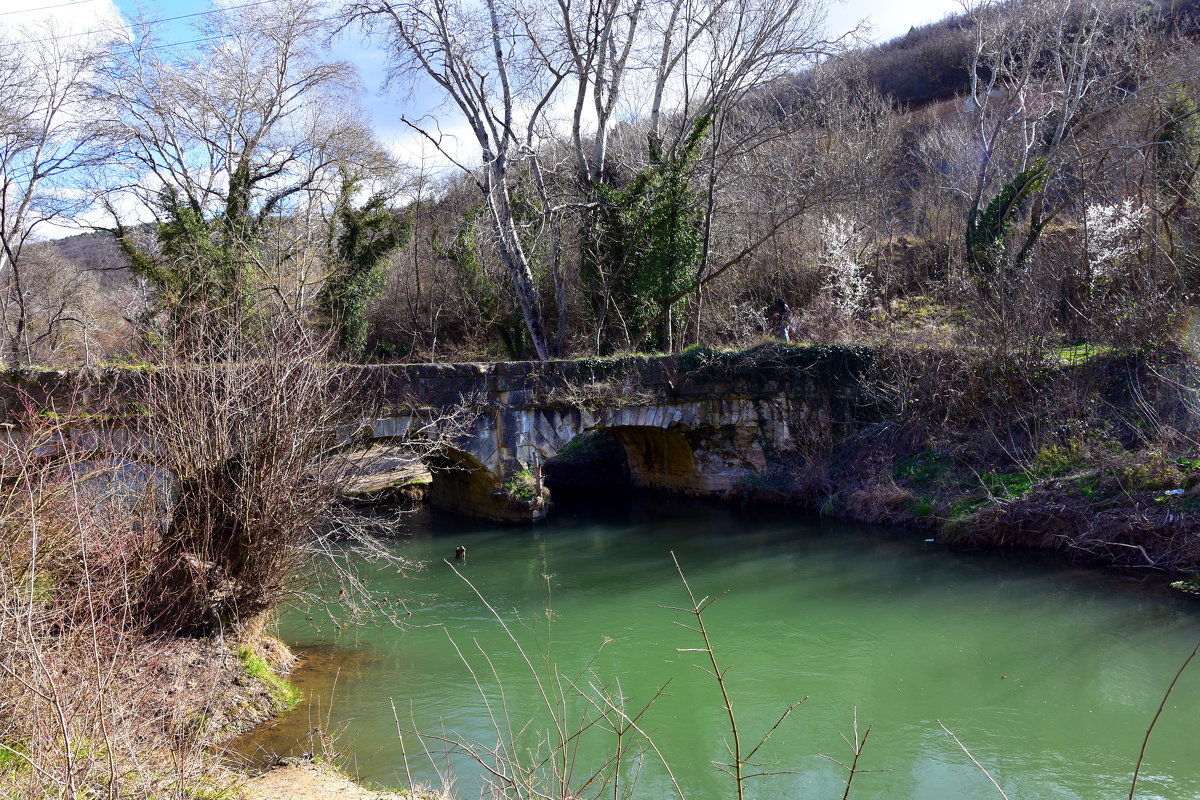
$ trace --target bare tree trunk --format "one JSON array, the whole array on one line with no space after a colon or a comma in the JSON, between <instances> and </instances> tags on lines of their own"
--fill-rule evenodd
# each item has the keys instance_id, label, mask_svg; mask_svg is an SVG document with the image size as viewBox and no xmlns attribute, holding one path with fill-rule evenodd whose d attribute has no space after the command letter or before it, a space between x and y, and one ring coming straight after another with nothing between
<instances>
[{"instance_id":1,"label":"bare tree trunk","mask_svg":"<svg viewBox=\"0 0 1200 800\"><path fill-rule=\"evenodd\" d=\"M565 353L565 343L568 318L568 288L565 274L562 269L561 258L561 240L562 228L561 221L556 214L551 224L551 265L554 278L558 315L554 349L554 357L562 357Z\"/></svg>"},{"instance_id":2,"label":"bare tree trunk","mask_svg":"<svg viewBox=\"0 0 1200 800\"><path fill-rule=\"evenodd\" d=\"M531 269L512 215L512 207L505 180L502 157L497 157L492 163L488 178L488 203L502 262L511 280L523 318L538 360L547 360L549 356L537 292Z\"/></svg>"}]
</instances>

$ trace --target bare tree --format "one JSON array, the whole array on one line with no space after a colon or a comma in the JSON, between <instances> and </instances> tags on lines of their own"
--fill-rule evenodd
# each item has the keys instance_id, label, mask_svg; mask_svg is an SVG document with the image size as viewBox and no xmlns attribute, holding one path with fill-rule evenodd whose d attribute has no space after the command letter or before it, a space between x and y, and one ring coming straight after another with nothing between
<instances>
[{"instance_id":1,"label":"bare tree","mask_svg":"<svg viewBox=\"0 0 1200 800\"><path fill-rule=\"evenodd\" d=\"M1148 45L1155 40L1145 20L1123 3L1100 0L1059 4L1033 0L1004 4L987 1L970 8L977 42L968 67L971 83L964 116L971 134L972 181L964 190L969 209L966 232L967 262L977 276L987 317L996 320L1004 342L1024 306L1019 294L1021 278L1046 227L1077 200L1080 151L1073 146L1084 131L1117 108L1155 89L1143 83Z\"/></svg>"},{"instance_id":2,"label":"bare tree","mask_svg":"<svg viewBox=\"0 0 1200 800\"><path fill-rule=\"evenodd\" d=\"M745 116L742 108L757 93L769 95L772 82L812 64L839 44L826 38L824 4L810 0L778 0L687 2L682 0L617 2L545 3L532 18L551 20L538 29L542 43L563 42L575 95L571 118L571 140L582 201L592 212L581 235L590 252L596 347L600 350L609 311L615 315L628 345L639 346L654 325L665 322L663 345L672 345L670 305L651 312L652 320L631 320L614 301L617 287L658 282L651 294L671 298L680 282L695 291L697 321L702 304L701 288L712 251L712 218L720 213L718 185L734 164L792 127L792 114L764 114L730 136L726 121ZM630 231L605 232L615 218L611 205L643 202L650 217L665 214L679 223L655 232L638 248ZM609 146L616 110L627 116L642 115L641 142L627 136L615 160ZM612 188L641 182L659 198L613 195ZM664 236L671 256L634 266L628 260L646 260L644 250L662 253ZM629 304L644 307L647 298L633 297ZM551 45L542 44L538 53L557 53ZM662 274L648 280L644 273L648 270ZM681 191L679 179L695 188ZM546 58L546 70L553 71L553 61Z\"/></svg>"},{"instance_id":3,"label":"bare tree","mask_svg":"<svg viewBox=\"0 0 1200 800\"><path fill-rule=\"evenodd\" d=\"M330 199L341 185L336 166L370 162L378 153L356 112L354 74L350 65L325 60L322 45L330 26L316 0L280 0L274 3L244 5L206 15L196 31L203 37L197 48L179 53L161 47L147 29L138 39L122 43L108 63L100 86L111 111L105 121L109 137L122 155L125 173L112 176L107 201L134 272L150 280L167 308L246 307L256 300L271 298L297 316L303 311L295 307L314 295L312 269L303 259L297 262L304 274L291 284L280 279L281 261L307 254L305 249L268 251L266 232L306 214L312 203ZM157 252L137 246L123 222L150 215L161 224ZM141 210L132 215L125 210L131 205Z\"/></svg>"},{"instance_id":4,"label":"bare tree","mask_svg":"<svg viewBox=\"0 0 1200 800\"><path fill-rule=\"evenodd\" d=\"M29 292L33 289L23 256L26 246L49 226L72 219L85 211L90 205L79 178L83 168L97 162L102 155L93 121L96 114L89 83L100 54L96 40L69 37L51 23L17 29L12 38L0 37L0 291L3 295L3 323L9 334L4 356L11 365L18 366L29 353Z\"/></svg>"},{"instance_id":5,"label":"bare tree","mask_svg":"<svg viewBox=\"0 0 1200 800\"><path fill-rule=\"evenodd\" d=\"M527 236L517 216L510 175L516 164L531 155L536 127L566 76L539 71L533 45L537 42L527 34L517 9L495 0L486 0L481 8L440 0L432 2L393 2L389 0L365 0L350 5L350 13L385 30L393 49L393 75L400 79L431 80L467 121L480 152L482 166L478 171L460 163L484 196L499 256L510 278L534 351L540 360L551 355L544 327L541 306L528 253ZM418 130L448 156L439 131L405 117L403 122Z\"/></svg>"},{"instance_id":6,"label":"bare tree","mask_svg":"<svg viewBox=\"0 0 1200 800\"><path fill-rule=\"evenodd\" d=\"M17 303L16 294L0 297L0 316L9 321L3 330L9 352L18 351L19 363L62 364L89 363L96 349L96 335L106 328L113 329L116 316L102 297L95 274L81 269L62 256L52 243L38 243L25 246L21 260L21 275L26 289L21 295L19 309L9 308ZM21 322L19 338L17 322Z\"/></svg>"},{"instance_id":7,"label":"bare tree","mask_svg":"<svg viewBox=\"0 0 1200 800\"><path fill-rule=\"evenodd\" d=\"M479 148L481 164L454 159L474 179L485 199L498 254L511 280L534 350L540 359L561 349L567 320L563 225L572 209L582 211L585 241L602 241L590 212L614 201L602 192L637 171L660 172L682 147L698 153L693 135L699 125L706 131L756 87L810 62L830 48L823 34L823 5L813 0L758 0L749 3L715 0L699 4L675 0L488 0L479 8L442 1L431 3L364 0L349 5L350 13L386 31L394 52L394 77L434 83L467 122ZM609 146L618 119L647 114L649 145L624 150L617 165ZM553 278L557 312L557 335L549 336L534 273L543 267ZM620 265L602 264L596 295L623 281ZM404 120L438 146L445 144L438 130L424 120ZM718 159L712 159L706 205L711 209ZM529 182L514 201L518 179ZM613 253L597 253L592 258L611 261Z\"/></svg>"}]
</instances>

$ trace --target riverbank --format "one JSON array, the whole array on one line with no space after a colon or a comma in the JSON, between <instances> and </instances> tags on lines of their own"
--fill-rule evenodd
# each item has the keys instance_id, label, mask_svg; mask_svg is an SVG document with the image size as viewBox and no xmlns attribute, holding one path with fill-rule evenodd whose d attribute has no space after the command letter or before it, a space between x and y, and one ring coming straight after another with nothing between
<instances>
[{"instance_id":1,"label":"riverbank","mask_svg":"<svg viewBox=\"0 0 1200 800\"><path fill-rule=\"evenodd\" d=\"M1200 424L1197 363L1192 355L1175 347L1131 355L1084 349L1003 357L977 350L880 350L863 383L863 404L874 417L841 441L802 443L792 452L778 453L763 478L739 487L728 499L741 503L782 503L807 507L829 516L930 530L942 541L959 545L1049 550L1096 564L1159 569L1178 577L1200 573Z\"/></svg>"},{"instance_id":2,"label":"riverbank","mask_svg":"<svg viewBox=\"0 0 1200 800\"><path fill-rule=\"evenodd\" d=\"M421 790L402 792L383 791L368 789L356 783L329 765L302 759L291 759L277 763L262 774L247 781L243 790L246 800L344 800L449 800L448 796L440 792Z\"/></svg>"},{"instance_id":3,"label":"riverbank","mask_svg":"<svg viewBox=\"0 0 1200 800\"><path fill-rule=\"evenodd\" d=\"M16 677L26 692L6 691L0 734L0 797L46 797L46 786L57 787L69 796L160 797L200 798L222 796L244 782L244 776L211 755L229 741L293 707L302 698L281 678L295 663L295 657L281 641L261 634L216 640L172 636L125 639L119 642L64 643L29 653L29 659L45 671Z\"/></svg>"},{"instance_id":4,"label":"riverbank","mask_svg":"<svg viewBox=\"0 0 1200 800\"><path fill-rule=\"evenodd\" d=\"M956 545L1032 549L1059 552L1087 562L1110 566L1155 568L1174 575L1193 575L1200 566L1200 495L1191 469L1174 469L1170 462L1147 466L1157 474L1141 477L1125 469L1128 484L1122 485L1120 471L1085 462L1059 472L1017 468L1007 472L981 475L957 465L940 467L944 455L933 450L895 468L892 474L868 474L829 496L827 510L841 517L878 523L903 525L937 532L943 541Z\"/></svg>"}]
</instances>

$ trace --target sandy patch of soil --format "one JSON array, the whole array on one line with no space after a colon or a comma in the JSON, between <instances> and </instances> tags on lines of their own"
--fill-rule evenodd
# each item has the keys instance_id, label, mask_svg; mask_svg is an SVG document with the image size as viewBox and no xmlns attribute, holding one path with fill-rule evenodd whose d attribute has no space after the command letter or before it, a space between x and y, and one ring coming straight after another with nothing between
<instances>
[{"instance_id":1,"label":"sandy patch of soil","mask_svg":"<svg viewBox=\"0 0 1200 800\"><path fill-rule=\"evenodd\" d=\"M245 787L247 800L449 800L444 794L433 792L390 792L366 789L332 769L309 762L289 761L275 766L263 774L250 780Z\"/></svg>"}]
</instances>

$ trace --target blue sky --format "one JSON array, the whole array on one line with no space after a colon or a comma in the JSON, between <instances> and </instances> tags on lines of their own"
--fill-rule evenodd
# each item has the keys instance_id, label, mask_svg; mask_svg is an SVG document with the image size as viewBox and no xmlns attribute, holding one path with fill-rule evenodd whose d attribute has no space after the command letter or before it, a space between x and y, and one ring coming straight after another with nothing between
<instances>
[{"instance_id":1,"label":"blue sky","mask_svg":"<svg viewBox=\"0 0 1200 800\"><path fill-rule=\"evenodd\" d=\"M398 121L402 112L416 118L434 109L441 98L430 96L383 96L381 92L386 70L387 54L372 42L363 39L355 29L345 32L331 47L331 57L351 62L358 68L365 89L362 101L378 136L409 162L418 160L417 138ZM207 0L36 0L0 0L0 29L51 17L56 24L73 33L108 27L136 16L139 10L149 19L163 19L204 12L212 7ZM910 0L906 2L891 0L848 0L831 5L828 16L831 34L842 33L864 20L870 27L872 40L883 41L901 35L911 26L927 23L961 10L961 0ZM188 41L197 37L190 24L196 20L184 18L162 22L158 32L164 41ZM218 0L229 6L258 0ZM331 6L336 7L338 0L330 0Z\"/></svg>"}]
</instances>

